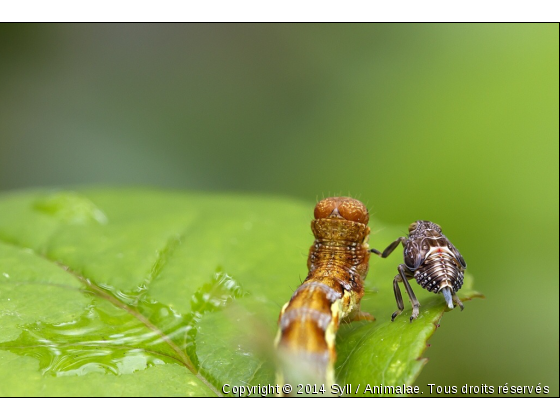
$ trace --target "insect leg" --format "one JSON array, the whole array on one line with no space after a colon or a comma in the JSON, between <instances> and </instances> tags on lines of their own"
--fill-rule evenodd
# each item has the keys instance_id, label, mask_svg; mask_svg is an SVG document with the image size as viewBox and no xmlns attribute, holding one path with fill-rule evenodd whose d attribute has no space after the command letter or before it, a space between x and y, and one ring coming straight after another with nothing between
<instances>
[{"instance_id":1,"label":"insect leg","mask_svg":"<svg viewBox=\"0 0 560 420\"><path fill-rule=\"evenodd\" d=\"M382 257L383 258L387 258L396 248L399 244L400 243L405 241L407 239L404 237L400 237L393 242L382 252L378 250L374 249L370 249L370 252L374 253Z\"/></svg>"},{"instance_id":2,"label":"insect leg","mask_svg":"<svg viewBox=\"0 0 560 420\"><path fill-rule=\"evenodd\" d=\"M418 317L419 313L419 309L420 305L408 281L409 278L413 278L413 276L404 264L400 264L398 267L399 274L401 275L405 288L413 307L412 314L409 321L412 321Z\"/></svg>"},{"instance_id":3,"label":"insect leg","mask_svg":"<svg viewBox=\"0 0 560 420\"><path fill-rule=\"evenodd\" d=\"M401 275L399 274L394 278L393 282L393 286L396 302L397 302L398 310L393 313L391 317L391 321L395 321L394 320L404 309L404 304L398 283L401 279Z\"/></svg>"},{"instance_id":4,"label":"insect leg","mask_svg":"<svg viewBox=\"0 0 560 420\"><path fill-rule=\"evenodd\" d=\"M461 308L461 312L464 308L464 307L461 301L454 292L452 292L453 302Z\"/></svg>"}]
</instances>

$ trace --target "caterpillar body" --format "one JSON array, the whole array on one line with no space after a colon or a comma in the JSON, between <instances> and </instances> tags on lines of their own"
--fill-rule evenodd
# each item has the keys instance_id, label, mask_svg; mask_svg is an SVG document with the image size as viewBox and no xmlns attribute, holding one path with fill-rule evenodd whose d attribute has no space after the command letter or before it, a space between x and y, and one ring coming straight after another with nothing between
<instances>
[{"instance_id":1,"label":"caterpillar body","mask_svg":"<svg viewBox=\"0 0 560 420\"><path fill-rule=\"evenodd\" d=\"M289 301L283 306L279 318L279 327L276 343L281 361L277 377L277 383L291 383L305 381L331 385L335 383L334 368L336 358L335 339L341 320L374 319L371 315L359 311L360 301L364 293L364 281L368 272L369 250L368 240L370 231L368 226L369 216L367 209L360 201L347 197L331 197L322 200L316 205L311 226L315 239L310 249L307 263L308 275Z\"/></svg>"}]
</instances>

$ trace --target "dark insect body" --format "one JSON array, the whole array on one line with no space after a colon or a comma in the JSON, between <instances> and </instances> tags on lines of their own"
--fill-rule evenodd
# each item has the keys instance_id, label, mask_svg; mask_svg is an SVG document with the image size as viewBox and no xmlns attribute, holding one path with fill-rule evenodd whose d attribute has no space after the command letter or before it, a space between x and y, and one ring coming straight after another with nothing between
<instances>
[{"instance_id":1,"label":"dark insect body","mask_svg":"<svg viewBox=\"0 0 560 420\"><path fill-rule=\"evenodd\" d=\"M279 319L279 328L276 344L283 363L278 372L277 383L283 383L287 380L293 384L296 377L300 380L307 379L320 381L326 384L334 384L334 363L336 359L335 339L341 320L374 319L371 315L360 312L359 305L364 292L363 283L368 271L369 252L368 239L370 230L368 226L369 216L367 209L360 201L346 197L331 197L320 201L315 207L314 216L311 226L315 239L310 249L307 263L309 272L305 280L295 292L289 302L282 308Z\"/></svg>"},{"instance_id":2,"label":"dark insect body","mask_svg":"<svg viewBox=\"0 0 560 420\"><path fill-rule=\"evenodd\" d=\"M409 237L399 237L382 252L372 249L371 251L385 258L395 250L399 243L402 243L404 250L404 263L398 266L398 274L393 281L393 287L398 309L392 315L392 321L404 310L404 305L398 282L403 282L413 307L410 322L418 317L420 304L407 280L414 278L422 288L435 293L442 293L449 308L453 309L455 303L463 310L463 304L455 294L463 286L464 272L467 266L461 254L443 234L439 225L428 221L416 221L409 226Z\"/></svg>"}]
</instances>

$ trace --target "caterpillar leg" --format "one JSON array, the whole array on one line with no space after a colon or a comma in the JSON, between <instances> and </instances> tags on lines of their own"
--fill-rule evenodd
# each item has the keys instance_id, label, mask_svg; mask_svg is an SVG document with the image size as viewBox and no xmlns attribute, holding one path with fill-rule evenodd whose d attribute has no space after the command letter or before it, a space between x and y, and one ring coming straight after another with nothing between
<instances>
[{"instance_id":1,"label":"caterpillar leg","mask_svg":"<svg viewBox=\"0 0 560 420\"><path fill-rule=\"evenodd\" d=\"M359 310L349 317L349 321L351 322L358 321L365 321L363 320L370 321L375 321L375 317L368 313Z\"/></svg>"}]
</instances>

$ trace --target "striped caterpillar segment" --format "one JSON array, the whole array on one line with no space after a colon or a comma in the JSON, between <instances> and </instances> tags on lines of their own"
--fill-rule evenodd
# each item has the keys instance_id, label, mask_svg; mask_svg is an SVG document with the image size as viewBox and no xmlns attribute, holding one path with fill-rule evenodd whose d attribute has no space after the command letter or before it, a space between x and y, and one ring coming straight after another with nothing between
<instances>
[{"instance_id":1,"label":"striped caterpillar segment","mask_svg":"<svg viewBox=\"0 0 560 420\"><path fill-rule=\"evenodd\" d=\"M310 249L308 260L308 274L305 280L282 309L279 319L279 329L276 342L282 361L277 380L281 383L295 380L331 384L335 383L334 372L334 363L336 359L335 338L341 321L345 319L373 319L370 315L360 312L359 304L364 292L363 283L368 271L369 252L368 239L370 231L368 226L369 216L366 208L360 201L346 197L332 197L320 201L315 208L315 217L311 225L315 240Z\"/></svg>"}]
</instances>

